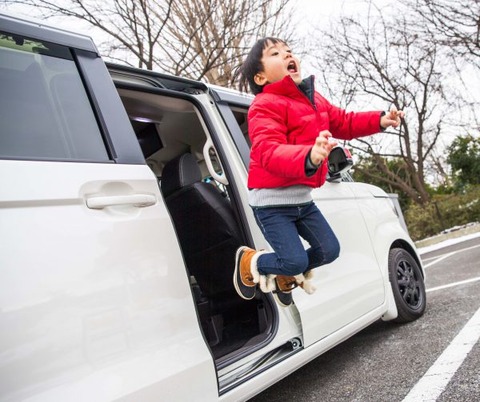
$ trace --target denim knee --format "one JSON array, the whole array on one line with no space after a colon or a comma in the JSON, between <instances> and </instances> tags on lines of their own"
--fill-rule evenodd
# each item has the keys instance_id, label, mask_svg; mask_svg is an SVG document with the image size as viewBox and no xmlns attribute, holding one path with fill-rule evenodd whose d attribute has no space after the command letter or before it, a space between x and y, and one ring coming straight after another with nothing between
<instances>
[{"instance_id":1,"label":"denim knee","mask_svg":"<svg viewBox=\"0 0 480 402\"><path fill-rule=\"evenodd\" d=\"M298 275L303 273L307 270L309 261L307 254L305 253L304 255L290 256L287 258L283 258L282 261L283 270L285 273L285 275L291 276Z\"/></svg>"},{"instance_id":2,"label":"denim knee","mask_svg":"<svg viewBox=\"0 0 480 402\"><path fill-rule=\"evenodd\" d=\"M323 256L323 264L327 264L332 262L338 258L339 256L340 251L340 247L339 243L337 239L335 239L335 241L330 242L328 246L330 246L327 248L326 246L323 250L324 255Z\"/></svg>"}]
</instances>

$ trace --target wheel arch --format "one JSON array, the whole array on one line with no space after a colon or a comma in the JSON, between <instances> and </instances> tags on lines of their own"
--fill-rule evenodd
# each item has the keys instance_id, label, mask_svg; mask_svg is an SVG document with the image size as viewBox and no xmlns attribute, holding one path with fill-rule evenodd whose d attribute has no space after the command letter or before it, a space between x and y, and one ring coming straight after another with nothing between
<instances>
[{"instance_id":1,"label":"wheel arch","mask_svg":"<svg viewBox=\"0 0 480 402\"><path fill-rule=\"evenodd\" d=\"M419 256L417 252L413 246L407 241L401 238L397 238L391 242L388 255L392 249L399 248L403 249L408 252L412 256L419 266L424 281L425 279L425 272ZM393 291L391 285L390 280L388 280L388 285L385 290L386 290L387 310L382 317L382 321L390 321L396 319L398 316L398 312L394 298Z\"/></svg>"},{"instance_id":2,"label":"wheel arch","mask_svg":"<svg viewBox=\"0 0 480 402\"><path fill-rule=\"evenodd\" d=\"M402 239L396 239L391 245L390 250L394 249L395 248L401 248L409 252L415 260L421 269L421 271L424 281L425 279L425 272L421 261L419 256L418 255L416 250L406 241Z\"/></svg>"}]
</instances>

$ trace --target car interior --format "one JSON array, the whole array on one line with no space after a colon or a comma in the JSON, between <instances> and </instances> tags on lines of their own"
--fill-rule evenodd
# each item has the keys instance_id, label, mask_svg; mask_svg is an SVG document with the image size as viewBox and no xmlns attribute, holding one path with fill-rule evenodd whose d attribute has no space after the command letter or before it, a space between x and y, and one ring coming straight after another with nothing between
<instances>
[{"instance_id":1,"label":"car interior","mask_svg":"<svg viewBox=\"0 0 480 402\"><path fill-rule=\"evenodd\" d=\"M274 324L274 312L267 296L259 294L252 300L243 300L236 292L233 285L233 278L236 249L246 244L229 186L219 182L212 177L204 159L203 148L207 139L204 126L194 105L188 100L142 91L117 82L117 89L125 107L148 165L159 179L160 188L174 225L181 247L197 309L198 317L205 338L219 367L236 359L260 345L272 335ZM236 111L240 123L245 122L245 112ZM221 173L221 165L212 155L215 170Z\"/></svg>"}]
</instances>

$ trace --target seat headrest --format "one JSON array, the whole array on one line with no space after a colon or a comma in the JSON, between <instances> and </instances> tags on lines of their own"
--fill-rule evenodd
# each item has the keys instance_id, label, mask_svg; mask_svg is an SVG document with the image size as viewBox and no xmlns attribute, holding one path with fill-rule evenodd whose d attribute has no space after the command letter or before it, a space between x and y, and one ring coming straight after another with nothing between
<instances>
[{"instance_id":1,"label":"seat headrest","mask_svg":"<svg viewBox=\"0 0 480 402\"><path fill-rule=\"evenodd\" d=\"M192 154L186 153L173 159L166 164L163 169L161 181L161 188L164 196L167 197L180 189L191 185L202 180L201 171Z\"/></svg>"}]
</instances>

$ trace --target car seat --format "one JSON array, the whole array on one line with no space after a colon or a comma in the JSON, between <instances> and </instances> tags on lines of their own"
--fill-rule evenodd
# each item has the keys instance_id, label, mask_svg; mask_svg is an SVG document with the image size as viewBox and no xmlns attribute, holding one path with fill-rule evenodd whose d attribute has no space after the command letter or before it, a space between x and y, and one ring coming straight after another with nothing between
<instances>
[{"instance_id":1,"label":"car seat","mask_svg":"<svg viewBox=\"0 0 480 402\"><path fill-rule=\"evenodd\" d=\"M213 184L202 181L201 171L192 154L186 153L168 162L163 169L161 181L161 189L175 226L183 252L185 261L190 274L194 276L203 294L213 300L222 298L226 301L225 294L236 294L233 284L233 276L236 250L241 246L240 231L229 200Z\"/></svg>"}]
</instances>

